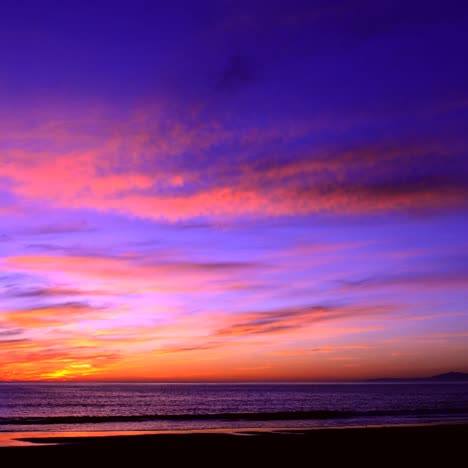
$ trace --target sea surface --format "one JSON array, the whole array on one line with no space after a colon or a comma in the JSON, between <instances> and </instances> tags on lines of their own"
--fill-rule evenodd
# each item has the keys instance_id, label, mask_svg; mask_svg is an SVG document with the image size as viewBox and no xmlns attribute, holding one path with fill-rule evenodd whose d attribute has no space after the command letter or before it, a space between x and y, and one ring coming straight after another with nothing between
<instances>
[{"instance_id":1,"label":"sea surface","mask_svg":"<svg viewBox=\"0 0 468 468\"><path fill-rule=\"evenodd\" d=\"M105 431L159 431L258 428L298 428L356 426L468 421L468 383L382 383L276 384L79 384L72 383L32 384L1 383L0 388L0 432Z\"/></svg>"}]
</instances>

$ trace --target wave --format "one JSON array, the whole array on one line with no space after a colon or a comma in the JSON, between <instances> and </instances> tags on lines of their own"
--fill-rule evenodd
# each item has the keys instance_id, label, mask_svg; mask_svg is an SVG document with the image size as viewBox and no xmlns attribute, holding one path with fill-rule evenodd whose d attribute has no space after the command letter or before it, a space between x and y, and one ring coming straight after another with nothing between
<instances>
[{"instance_id":1,"label":"wave","mask_svg":"<svg viewBox=\"0 0 468 468\"><path fill-rule=\"evenodd\" d=\"M111 415L93 416L89 415L73 416L31 417L0 417L0 426L15 425L41 425L62 424L111 423L162 421L205 421L209 420L218 421L282 421L343 419L373 417L402 417L455 416L468 416L468 408L426 409L400 410L340 411L297 411L263 412L227 413L168 414L120 415Z\"/></svg>"}]
</instances>

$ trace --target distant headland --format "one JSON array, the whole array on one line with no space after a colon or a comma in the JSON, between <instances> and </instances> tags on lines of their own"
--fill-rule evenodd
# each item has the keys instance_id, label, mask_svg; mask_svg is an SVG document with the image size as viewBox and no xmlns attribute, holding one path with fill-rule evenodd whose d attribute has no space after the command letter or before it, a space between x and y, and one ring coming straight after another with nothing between
<instances>
[{"instance_id":1,"label":"distant headland","mask_svg":"<svg viewBox=\"0 0 468 468\"><path fill-rule=\"evenodd\" d=\"M418 378L385 378L369 379L368 382L468 382L468 373L456 372L450 372L446 373L440 374L434 376Z\"/></svg>"}]
</instances>

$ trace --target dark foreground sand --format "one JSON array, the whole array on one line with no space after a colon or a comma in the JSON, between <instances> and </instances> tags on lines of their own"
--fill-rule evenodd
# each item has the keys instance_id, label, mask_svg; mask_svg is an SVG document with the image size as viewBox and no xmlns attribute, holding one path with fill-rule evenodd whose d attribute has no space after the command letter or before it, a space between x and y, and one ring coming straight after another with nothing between
<instances>
[{"instance_id":1,"label":"dark foreground sand","mask_svg":"<svg viewBox=\"0 0 468 468\"><path fill-rule=\"evenodd\" d=\"M239 435L216 433L168 434L125 436L93 437L66 439L47 439L48 442L60 442L56 445L0 448L0 466L6 466L89 466L131 466L135 467L164 466L307 466L339 466L345 464L355 466L422 466L427 463L445 467L466 466L468 455L468 424L449 425L385 427L381 428L329 429L297 431L286 433L259 433L247 435Z\"/></svg>"}]
</instances>

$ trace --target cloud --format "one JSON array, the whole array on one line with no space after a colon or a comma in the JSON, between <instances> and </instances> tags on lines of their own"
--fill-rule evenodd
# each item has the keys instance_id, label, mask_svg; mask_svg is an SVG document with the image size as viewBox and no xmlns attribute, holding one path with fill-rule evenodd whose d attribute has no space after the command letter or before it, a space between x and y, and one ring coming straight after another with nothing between
<instances>
[{"instance_id":1,"label":"cloud","mask_svg":"<svg viewBox=\"0 0 468 468\"><path fill-rule=\"evenodd\" d=\"M16 328L17 329L12 329L0 330L0 339L1 337L5 337L16 336L22 334L24 331L24 329L20 329Z\"/></svg>"},{"instance_id":2,"label":"cloud","mask_svg":"<svg viewBox=\"0 0 468 468\"><path fill-rule=\"evenodd\" d=\"M4 258L2 267L5 271L20 272L32 275L40 274L44 280L52 284L81 284L69 291L53 288L38 289L34 288L28 293L46 296L60 295L64 292L74 293L76 288L79 297L84 294L93 295L111 295L122 296L126 294L193 292L206 294L215 291L225 291L231 289L249 288L248 280L250 276L269 269L269 265L251 261L214 261L198 262L171 260L162 261L158 258L142 255L103 256L99 255L41 255L14 256ZM27 298L28 290L17 291ZM10 288L6 293L15 293L15 288Z\"/></svg>"},{"instance_id":3,"label":"cloud","mask_svg":"<svg viewBox=\"0 0 468 468\"><path fill-rule=\"evenodd\" d=\"M25 289L11 288L4 293L4 295L9 297L16 298L45 298L49 297L72 296L89 296L102 295L106 293L98 291L78 289L62 287L47 287L45 288L35 288Z\"/></svg>"},{"instance_id":4,"label":"cloud","mask_svg":"<svg viewBox=\"0 0 468 468\"><path fill-rule=\"evenodd\" d=\"M49 206L74 210L87 209L158 220L182 221L205 217L218 221L245 216L267 217L329 213L338 215L404 211L408 212L466 207L468 197L467 170L463 155L464 139L454 130L449 138L441 131L433 135L400 136L352 145L316 144L311 137L323 123L298 121L293 124L286 121L260 125L233 126L227 119L206 119L201 109L194 110L187 119L167 110L168 105L147 105L119 122L115 117L94 121L92 115L72 131L66 125L55 140L57 130L43 122L36 127L23 129L22 140L5 133L0 176L7 182L6 189L16 203L45 203ZM84 232L94 228L80 221L39 226L31 231L38 235ZM225 80L240 80L243 60L235 59ZM39 134L43 142L40 150L32 152L29 147Z\"/></svg>"},{"instance_id":5,"label":"cloud","mask_svg":"<svg viewBox=\"0 0 468 468\"><path fill-rule=\"evenodd\" d=\"M23 234L35 235L66 234L82 233L87 232L91 232L96 229L91 226L85 221L76 221L74 222L61 222L52 224L48 224L35 227L25 231L23 231Z\"/></svg>"},{"instance_id":6,"label":"cloud","mask_svg":"<svg viewBox=\"0 0 468 468\"><path fill-rule=\"evenodd\" d=\"M91 272L95 271L111 277L120 275L128 276L134 273L163 274L171 273L180 274L185 273L189 274L196 273L201 274L214 272L222 273L253 269L260 267L266 267L267 265L256 262L244 261L206 262L172 261L160 262L142 258L122 255L113 257L96 255L85 256L81 255L72 256L52 255L23 255L25 256L7 257L5 260L7 264L19 267L23 266L32 271L41 270L54 267L62 271L75 271L80 272L89 270Z\"/></svg>"},{"instance_id":7,"label":"cloud","mask_svg":"<svg viewBox=\"0 0 468 468\"><path fill-rule=\"evenodd\" d=\"M16 339L0 339L0 347L6 347L7 349L11 349L11 345L13 344L24 343L31 341L30 340L23 338L20 338Z\"/></svg>"},{"instance_id":8,"label":"cloud","mask_svg":"<svg viewBox=\"0 0 468 468\"><path fill-rule=\"evenodd\" d=\"M342 306L312 305L304 307L280 309L269 310L261 312L247 313L240 314L235 316L231 324L218 330L214 335L226 338L263 334L273 334L286 332L296 329L307 328L314 324L322 322L344 319L353 319L374 316L378 316L389 312L389 307L375 307L365 308Z\"/></svg>"},{"instance_id":9,"label":"cloud","mask_svg":"<svg viewBox=\"0 0 468 468\"><path fill-rule=\"evenodd\" d=\"M346 351L363 350L367 350L375 348L375 345L363 344L359 344L355 345L329 345L317 348L295 349L286 349L277 351L277 355L288 356L300 356L314 354L316 353L321 354L333 354L337 352Z\"/></svg>"},{"instance_id":10,"label":"cloud","mask_svg":"<svg viewBox=\"0 0 468 468\"><path fill-rule=\"evenodd\" d=\"M122 358L121 353L86 349L76 350L52 342L44 343L27 342L25 343L11 343L10 347L2 362L2 380L40 380L44 379L61 380L77 379L98 374L115 366Z\"/></svg>"},{"instance_id":11,"label":"cloud","mask_svg":"<svg viewBox=\"0 0 468 468\"><path fill-rule=\"evenodd\" d=\"M223 346L225 344L221 342L209 342L204 344L194 345L190 345L170 346L159 348L154 351L160 354L186 353L195 352L216 349Z\"/></svg>"},{"instance_id":12,"label":"cloud","mask_svg":"<svg viewBox=\"0 0 468 468\"><path fill-rule=\"evenodd\" d=\"M367 289L391 287L405 287L412 288L416 287L432 289L435 288L444 288L451 287L458 288L468 285L468 271L438 271L436 272L412 272L396 274L381 275L377 275L355 280L342 280L341 284L344 289Z\"/></svg>"},{"instance_id":13,"label":"cloud","mask_svg":"<svg viewBox=\"0 0 468 468\"><path fill-rule=\"evenodd\" d=\"M27 308L28 309L6 310L2 311L3 318L13 325L28 329L66 325L70 325L83 320L101 317L105 317L105 311L103 308L90 306L89 304L77 302L68 302L66 303L56 304L39 307Z\"/></svg>"},{"instance_id":14,"label":"cloud","mask_svg":"<svg viewBox=\"0 0 468 468\"><path fill-rule=\"evenodd\" d=\"M289 184L281 187L273 188L267 192L260 191L254 188L230 187L217 188L190 195L180 195L169 197L157 197L145 195L131 195L120 201L104 200L94 207L107 211L114 211L124 214L129 213L144 218L175 221L203 216L222 217L234 217L259 215L264 217L287 216L297 216L320 213L329 213L347 215L369 214L382 212L415 211L431 211L445 209L449 207L458 208L466 206L468 191L464 185L449 185L445 184L441 187L417 187L407 186L394 191L389 185L320 187Z\"/></svg>"}]
</instances>

